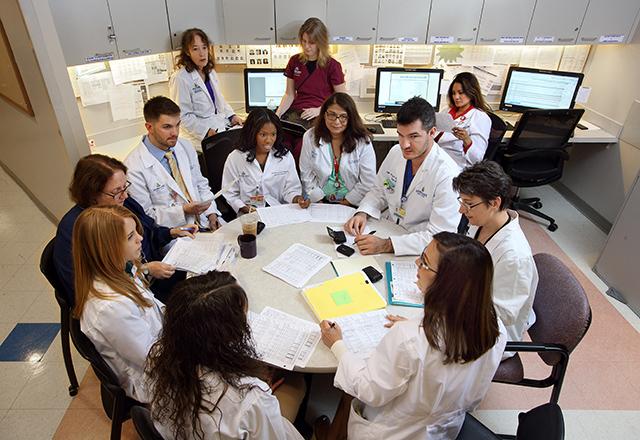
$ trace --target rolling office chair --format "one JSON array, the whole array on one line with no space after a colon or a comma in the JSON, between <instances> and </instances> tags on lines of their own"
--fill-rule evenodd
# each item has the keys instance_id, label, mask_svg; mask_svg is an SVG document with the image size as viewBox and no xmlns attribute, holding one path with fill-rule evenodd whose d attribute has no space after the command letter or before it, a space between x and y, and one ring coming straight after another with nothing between
<instances>
[{"instance_id":1,"label":"rolling office chair","mask_svg":"<svg viewBox=\"0 0 640 440\"><path fill-rule=\"evenodd\" d=\"M111 440L119 440L121 436L122 423L130 418L130 409L135 405L142 405L141 403L127 396L124 390L120 385L118 378L111 368L104 360L88 337L81 332L79 320L72 318L70 324L71 336L77 349L82 356L89 361L93 369L101 384L101 398L104 410L112 422L110 437Z\"/></svg>"},{"instance_id":2,"label":"rolling office chair","mask_svg":"<svg viewBox=\"0 0 640 440\"><path fill-rule=\"evenodd\" d=\"M546 403L518 416L518 424L516 436L511 435L495 434L470 414L467 413L463 426L456 440L499 440L503 439L526 440L563 440L565 433L563 416L560 407L554 403Z\"/></svg>"},{"instance_id":3,"label":"rolling office chair","mask_svg":"<svg viewBox=\"0 0 640 440\"><path fill-rule=\"evenodd\" d=\"M203 155L207 170L207 176L212 192L215 193L221 189L222 176L225 162L228 156L235 148L240 138L240 129L231 129L203 139L202 144ZM217 206L226 221L230 221L236 218L235 212L228 204L222 195L216 199Z\"/></svg>"},{"instance_id":4,"label":"rolling office chair","mask_svg":"<svg viewBox=\"0 0 640 440\"><path fill-rule=\"evenodd\" d=\"M68 296L60 281L54 265L53 255L55 242L55 236L46 245L41 255L40 262L40 270L53 288L56 300L60 308L61 338L62 351L65 367L70 383L68 390L70 396L75 396L78 392L79 386L74 367L70 347L70 307L67 301Z\"/></svg>"},{"instance_id":5,"label":"rolling office chair","mask_svg":"<svg viewBox=\"0 0 640 440\"><path fill-rule=\"evenodd\" d=\"M527 352L536 352L552 370L546 379L533 379L525 378L523 364L518 354L502 362L499 366L493 379L495 382L540 388L553 387L550 402L557 404L569 360L569 355L584 337L591 323L592 315L588 299L581 285L564 263L550 254L541 253L534 256L539 279L533 306L537 321L527 330L532 342L508 342L504 351Z\"/></svg>"},{"instance_id":6,"label":"rolling office chair","mask_svg":"<svg viewBox=\"0 0 640 440\"><path fill-rule=\"evenodd\" d=\"M131 408L131 417L137 432L140 436L142 440L163 440L163 438L156 429L151 418L150 411L145 407L136 405Z\"/></svg>"},{"instance_id":7,"label":"rolling office chair","mask_svg":"<svg viewBox=\"0 0 640 440\"><path fill-rule=\"evenodd\" d=\"M512 178L514 186L518 188L542 186L560 180L563 171L564 163L569 157L566 150L567 144L584 112L583 108L569 110L531 110L524 112L516 127L506 147L498 150L495 160L502 165L505 172ZM538 210L543 206L539 198L532 198L522 199L516 196L512 204L513 209L522 210L549 221L548 230L555 231L558 227L553 218Z\"/></svg>"}]
</instances>

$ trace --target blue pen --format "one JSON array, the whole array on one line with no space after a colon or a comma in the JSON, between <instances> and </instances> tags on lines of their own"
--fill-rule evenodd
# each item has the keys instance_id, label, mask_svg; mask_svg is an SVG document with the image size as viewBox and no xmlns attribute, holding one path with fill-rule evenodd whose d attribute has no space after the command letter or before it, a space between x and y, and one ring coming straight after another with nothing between
<instances>
[{"instance_id":1,"label":"blue pen","mask_svg":"<svg viewBox=\"0 0 640 440\"><path fill-rule=\"evenodd\" d=\"M193 233L195 232L195 228L191 227L180 227L179 230L182 231L187 231L191 233Z\"/></svg>"}]
</instances>

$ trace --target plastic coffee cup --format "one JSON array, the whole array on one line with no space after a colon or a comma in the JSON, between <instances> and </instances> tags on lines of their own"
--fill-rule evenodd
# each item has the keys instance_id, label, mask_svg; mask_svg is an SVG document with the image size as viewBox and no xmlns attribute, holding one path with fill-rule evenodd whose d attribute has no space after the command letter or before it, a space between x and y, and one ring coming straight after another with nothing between
<instances>
[{"instance_id":1,"label":"plastic coffee cup","mask_svg":"<svg viewBox=\"0 0 640 440\"><path fill-rule=\"evenodd\" d=\"M256 212L251 212L240 216L240 220L242 227L242 234L251 234L255 236L257 235L258 216Z\"/></svg>"},{"instance_id":2,"label":"plastic coffee cup","mask_svg":"<svg viewBox=\"0 0 640 440\"><path fill-rule=\"evenodd\" d=\"M242 258L249 259L256 257L257 253L256 235L250 234L243 234L238 236L237 240L240 248L240 254Z\"/></svg>"}]
</instances>

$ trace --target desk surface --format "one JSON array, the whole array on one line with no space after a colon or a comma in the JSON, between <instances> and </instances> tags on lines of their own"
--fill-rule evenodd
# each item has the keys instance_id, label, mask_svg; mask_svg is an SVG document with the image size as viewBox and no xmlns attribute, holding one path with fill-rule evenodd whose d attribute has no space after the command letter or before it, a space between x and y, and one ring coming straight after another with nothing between
<instances>
[{"instance_id":1,"label":"desk surface","mask_svg":"<svg viewBox=\"0 0 640 440\"><path fill-rule=\"evenodd\" d=\"M266 305L309 321L318 322L298 289L263 271L262 268L275 259L291 245L300 242L335 259L339 258L327 233L325 223L309 222L273 228L266 228L257 238L257 256L249 260L239 258L230 270L236 277L247 293L249 300L249 309L259 314ZM337 367L337 361L329 349L320 341L306 368L299 371L321 373L334 372ZM380 237L386 237L391 233L407 233L404 229L390 222L372 220L370 224ZM225 241L234 242L242 230L238 219L223 226L214 233L223 235ZM336 276L330 263L309 280L308 286L331 279ZM387 309L392 313L412 317L420 315L422 309L410 307L388 306ZM385 261L392 260L412 260L416 257L395 257L391 253L375 257L383 270ZM386 299L387 291L385 278L374 285Z\"/></svg>"}]
</instances>

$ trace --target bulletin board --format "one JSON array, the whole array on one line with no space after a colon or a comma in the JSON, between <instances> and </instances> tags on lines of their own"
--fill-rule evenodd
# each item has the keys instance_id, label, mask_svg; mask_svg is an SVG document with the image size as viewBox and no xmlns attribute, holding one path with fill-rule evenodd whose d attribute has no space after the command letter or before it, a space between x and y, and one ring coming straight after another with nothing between
<instances>
[{"instance_id":1,"label":"bulletin board","mask_svg":"<svg viewBox=\"0 0 640 440\"><path fill-rule=\"evenodd\" d=\"M17 65L2 22L0 19L0 97L8 102L20 110L31 116L34 116L33 110Z\"/></svg>"}]
</instances>

